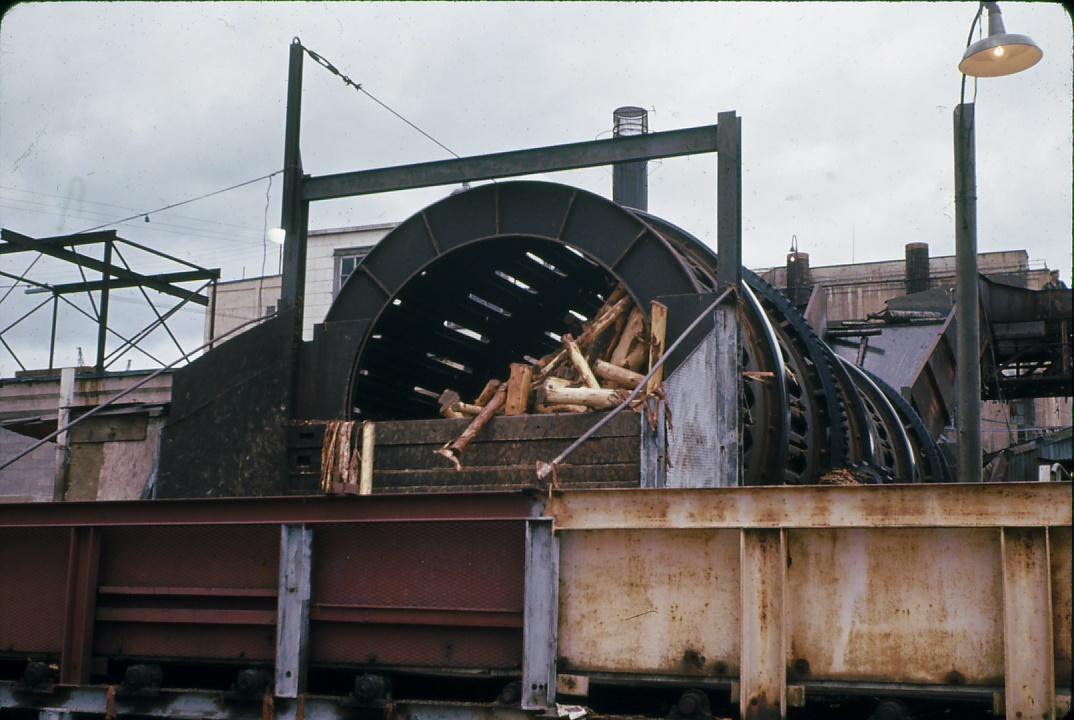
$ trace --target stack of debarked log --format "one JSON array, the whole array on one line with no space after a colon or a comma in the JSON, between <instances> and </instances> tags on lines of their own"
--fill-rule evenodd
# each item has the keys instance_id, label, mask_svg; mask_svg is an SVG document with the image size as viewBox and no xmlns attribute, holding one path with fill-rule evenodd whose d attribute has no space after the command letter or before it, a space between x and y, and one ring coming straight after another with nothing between
<instances>
[{"instance_id":1,"label":"stack of debarked log","mask_svg":"<svg viewBox=\"0 0 1074 720\"><path fill-rule=\"evenodd\" d=\"M507 380L490 379L474 402L465 402L454 390L446 389L440 396L441 415L448 418L473 417L472 421L458 438L436 452L460 467L459 458L467 446L495 415L578 413L609 410L621 404L644 379L643 372L663 354L667 314L667 307L654 301L651 310L651 326L642 310L637 306L621 284L610 295L597 313L582 325L578 335L564 334L560 350L528 363L511 363ZM655 374L646 387L648 392L655 392L663 378Z\"/></svg>"}]
</instances>

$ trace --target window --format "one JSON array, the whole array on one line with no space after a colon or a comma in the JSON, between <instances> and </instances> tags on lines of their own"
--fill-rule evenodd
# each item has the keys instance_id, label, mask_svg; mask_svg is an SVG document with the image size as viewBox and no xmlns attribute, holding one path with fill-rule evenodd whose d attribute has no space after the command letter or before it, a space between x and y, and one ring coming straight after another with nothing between
<instances>
[{"instance_id":1,"label":"window","mask_svg":"<svg viewBox=\"0 0 1074 720\"><path fill-rule=\"evenodd\" d=\"M344 284L371 249L371 247L361 247L357 248L343 248L335 250L335 271L333 283L333 298L337 295Z\"/></svg>"}]
</instances>

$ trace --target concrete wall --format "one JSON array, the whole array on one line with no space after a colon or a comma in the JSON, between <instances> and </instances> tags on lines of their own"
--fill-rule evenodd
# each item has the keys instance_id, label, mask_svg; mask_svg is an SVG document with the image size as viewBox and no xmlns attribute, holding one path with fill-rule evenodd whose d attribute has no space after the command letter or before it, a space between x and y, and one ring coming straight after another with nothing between
<instances>
[{"instance_id":1,"label":"concrete wall","mask_svg":"<svg viewBox=\"0 0 1074 720\"><path fill-rule=\"evenodd\" d=\"M375 244L393 228L396 224L380 224L347 228L310 231L307 246L307 262L305 284L305 306L303 326L303 339L312 340L313 326L323 321L335 295L336 255L347 250L367 248ZM273 276L218 283L215 328L217 336L241 324L258 316L258 294L260 289L262 316L278 305L281 289L281 276ZM204 335L207 343L209 335L209 317L214 308L212 301L206 315Z\"/></svg>"},{"instance_id":2,"label":"concrete wall","mask_svg":"<svg viewBox=\"0 0 1074 720\"><path fill-rule=\"evenodd\" d=\"M0 502L52 501L53 483L56 459L56 445L49 443L36 450L7 468L0 470ZM35 443L35 438L25 436L0 427L0 465Z\"/></svg>"}]
</instances>

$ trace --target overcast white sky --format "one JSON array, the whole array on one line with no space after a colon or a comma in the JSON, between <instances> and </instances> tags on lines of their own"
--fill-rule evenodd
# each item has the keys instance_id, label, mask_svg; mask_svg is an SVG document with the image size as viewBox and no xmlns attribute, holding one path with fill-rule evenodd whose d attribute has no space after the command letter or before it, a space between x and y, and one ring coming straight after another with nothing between
<instances>
[{"instance_id":1,"label":"overcast white sky","mask_svg":"<svg viewBox=\"0 0 1074 720\"><path fill-rule=\"evenodd\" d=\"M736 110L743 117L744 259L752 268L781 264L793 233L814 265L901 258L905 242L927 241L934 255L953 253L952 110L959 100L959 62L976 2L727 3L131 3L25 3L6 12L0 25L0 226L37 237L72 232L239 183L281 168L288 46L293 35L462 156L608 136L613 108L627 103L650 107L650 128L656 131L712 123L720 110ZM1030 35L1045 51L1041 64L1019 75L979 81L977 100L978 241L982 251L1026 248L1032 264L1058 267L1069 282L1071 265L1072 37L1070 17L1058 3L1004 2L1007 30ZM303 100L302 155L306 171L313 175L444 158L445 152L307 59ZM279 225L279 177L268 190L267 181L121 226L121 236L222 270L225 280L262 273L264 227ZM654 162L650 170L650 210L710 241L715 240L715 155ZM313 205L311 229L401 220L451 190L437 188ZM47 363L48 306L4 336L29 367ZM57 364L74 364L78 345L92 362L94 327L72 310L61 312ZM132 333L150 317L137 290L116 293L112 311L117 331ZM611 170L594 169L541 177L610 195ZM0 307L0 329L44 298L17 288ZM47 283L78 280L77 271L43 260L30 276ZM201 318L194 310L179 313L177 326L187 347L200 344ZM163 360L177 357L170 340L158 331L143 347ZM0 256L0 270L21 274L31 256ZM132 253L127 260L145 272L171 270ZM0 378L18 368L0 347ZM278 248L269 245L263 266L274 272ZM133 356L134 367L153 366L145 356ZM0 296L12 284L0 277Z\"/></svg>"}]
</instances>

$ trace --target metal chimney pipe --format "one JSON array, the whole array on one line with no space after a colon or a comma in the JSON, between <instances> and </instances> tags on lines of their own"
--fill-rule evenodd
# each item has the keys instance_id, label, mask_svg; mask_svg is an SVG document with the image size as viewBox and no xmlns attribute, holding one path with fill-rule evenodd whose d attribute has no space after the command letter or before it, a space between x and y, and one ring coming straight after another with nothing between
<instances>
[{"instance_id":1,"label":"metal chimney pipe","mask_svg":"<svg viewBox=\"0 0 1074 720\"><path fill-rule=\"evenodd\" d=\"M928 289L930 280L929 253L929 247L927 243L919 242L905 244L905 277L906 293L910 294L924 291Z\"/></svg>"},{"instance_id":2,"label":"metal chimney pipe","mask_svg":"<svg viewBox=\"0 0 1074 720\"><path fill-rule=\"evenodd\" d=\"M618 163L613 165L613 201L621 205L641 210L647 212L647 161L636 161L634 162ZM643 108L634 106L622 106L613 111L613 133L614 137L644 134L648 133L647 111Z\"/></svg>"}]
</instances>

